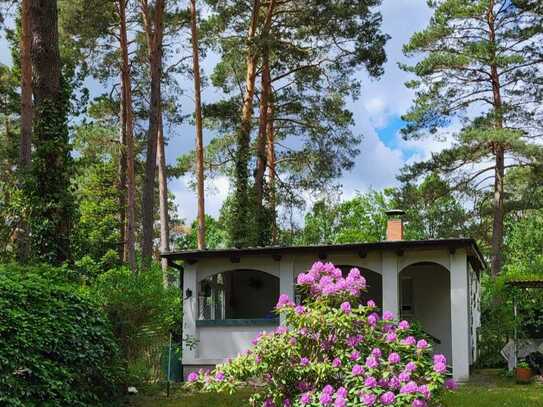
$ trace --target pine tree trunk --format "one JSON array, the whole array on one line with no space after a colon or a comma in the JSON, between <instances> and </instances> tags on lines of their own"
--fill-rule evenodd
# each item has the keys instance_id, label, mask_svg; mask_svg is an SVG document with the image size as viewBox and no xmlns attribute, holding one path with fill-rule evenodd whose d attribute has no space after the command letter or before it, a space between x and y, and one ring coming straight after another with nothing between
<instances>
[{"instance_id":1,"label":"pine tree trunk","mask_svg":"<svg viewBox=\"0 0 543 407\"><path fill-rule=\"evenodd\" d=\"M262 90L260 108L260 116L259 131L257 145L257 170L255 176L255 206L257 221L257 245L266 245L270 243L270 237L273 242L276 233L275 226L275 207L272 211L273 215L271 226L264 205L264 177L267 164L267 156L266 149L268 128L273 131L273 123L269 123L274 119L269 113L269 109L271 105L272 91L271 83L269 38L271 27L276 5L276 0L270 0L268 6L262 32L262 36L264 40L263 55ZM272 199L275 201L275 194ZM275 157L271 157L274 161Z\"/></svg>"},{"instance_id":2,"label":"pine tree trunk","mask_svg":"<svg viewBox=\"0 0 543 407\"><path fill-rule=\"evenodd\" d=\"M492 276L496 277L500 274L502 265L502 260L504 216L504 147L498 144L495 153L495 166L496 164L495 173L494 198L494 214L493 225L492 248L492 259L491 268Z\"/></svg>"},{"instance_id":3,"label":"pine tree trunk","mask_svg":"<svg viewBox=\"0 0 543 407\"><path fill-rule=\"evenodd\" d=\"M257 228L257 245L264 245L268 244L266 231L268 230L263 200L264 190L264 177L267 164L266 146L267 141L269 93L271 80L270 76L269 59L269 49L264 49L263 54L263 62L260 99L259 116L259 128L256 146L256 156L257 160L254 185L255 193L255 209Z\"/></svg>"},{"instance_id":4,"label":"pine tree trunk","mask_svg":"<svg viewBox=\"0 0 543 407\"><path fill-rule=\"evenodd\" d=\"M34 156L32 173L36 182L35 199L38 204L33 207L33 221L43 226L42 230L33 232L33 239L38 247L38 255L53 262L60 263L70 259L70 232L74 206L73 196L70 191L71 160L68 139L67 114L67 103L61 84L61 66L59 46L57 0L35 0L30 2L30 13L32 40L31 54L33 77L34 112L33 134L36 146Z\"/></svg>"},{"instance_id":5,"label":"pine tree trunk","mask_svg":"<svg viewBox=\"0 0 543 407\"><path fill-rule=\"evenodd\" d=\"M126 226L124 234L124 242L123 259L129 266L132 271L136 273L135 236L135 205L136 193L134 159L135 161L134 152L133 120L132 108L131 75L129 61L126 16L126 12L127 0L118 0L117 4L120 23L121 74L121 91L122 95L121 99L122 103L121 109L122 115L121 126L125 133L126 139L126 149L125 153L126 161Z\"/></svg>"},{"instance_id":6,"label":"pine tree trunk","mask_svg":"<svg viewBox=\"0 0 543 407\"><path fill-rule=\"evenodd\" d=\"M493 207L494 205L493 222L492 245L492 252L491 273L494 278L501 274L502 259L504 220L504 186L505 164L504 160L505 150L505 146L500 142L494 142L492 148L495 155L495 169L494 192ZM493 103L495 119L495 127L498 131L503 128L503 105L501 95L501 87L496 58L496 36L495 27L494 0L490 0L487 13L487 21L489 29L489 44L493 50L493 58L490 65L493 96Z\"/></svg>"},{"instance_id":7,"label":"pine tree trunk","mask_svg":"<svg viewBox=\"0 0 543 407\"><path fill-rule=\"evenodd\" d=\"M32 43L30 17L30 0L22 0L21 9L21 114L20 157L19 155L20 169L25 180L29 174L31 167L32 131L32 76L31 43ZM27 262L30 257L30 243L29 236L30 228L26 214L22 214L21 225L17 241L18 259L22 262Z\"/></svg>"},{"instance_id":8,"label":"pine tree trunk","mask_svg":"<svg viewBox=\"0 0 543 407\"><path fill-rule=\"evenodd\" d=\"M237 136L237 150L235 160L235 181L236 195L234 205L234 216L231 233L232 239L235 246L243 246L247 241L248 231L248 213L249 199L248 190L250 134L251 134L253 111L253 104L257 64L257 53L252 44L256 35L260 5L260 0L254 0L253 4L252 17L247 39L248 48L247 52L246 71L246 86L243 101L241 121Z\"/></svg>"},{"instance_id":9,"label":"pine tree trunk","mask_svg":"<svg viewBox=\"0 0 543 407\"><path fill-rule=\"evenodd\" d=\"M198 249L205 249L206 245L205 240L205 201L204 178L204 160L203 137L202 121L201 98L201 84L199 58L199 45L197 21L197 17L196 0L191 0L191 33L193 57L194 86L195 90L195 105L196 143L196 170L197 184L198 206L198 221L197 244Z\"/></svg>"},{"instance_id":10,"label":"pine tree trunk","mask_svg":"<svg viewBox=\"0 0 543 407\"><path fill-rule=\"evenodd\" d=\"M126 147L126 109L124 99L123 85L121 82L120 114L121 124L120 128L119 141L118 185L119 213L119 228L120 236L118 248L119 261L123 262L125 258L126 236L126 224L127 188L127 170Z\"/></svg>"},{"instance_id":11,"label":"pine tree trunk","mask_svg":"<svg viewBox=\"0 0 543 407\"><path fill-rule=\"evenodd\" d=\"M151 83L151 95L147 141L146 161L142 203L142 228L143 232L142 253L143 266L147 269L152 261L154 233L155 198L157 145L160 118L162 65L162 39L164 0L156 0L153 13L151 14L146 0L141 0L144 24L148 42Z\"/></svg>"},{"instance_id":12,"label":"pine tree trunk","mask_svg":"<svg viewBox=\"0 0 543 407\"><path fill-rule=\"evenodd\" d=\"M163 129L162 115L161 113L158 137L157 161L158 167L159 189L159 201L160 223L160 249L161 253L168 253L170 250L170 235L169 224L168 201L168 193L166 168L165 147ZM166 288L169 284L168 277L168 264L167 259L161 257L161 264L163 275L163 283Z\"/></svg>"},{"instance_id":13,"label":"pine tree trunk","mask_svg":"<svg viewBox=\"0 0 543 407\"><path fill-rule=\"evenodd\" d=\"M278 238L277 228L276 191L276 159L275 155L274 112L273 92L270 85L269 94L269 98L267 120L267 162L268 172L269 204L272 218L271 231L272 244L277 244Z\"/></svg>"},{"instance_id":14,"label":"pine tree trunk","mask_svg":"<svg viewBox=\"0 0 543 407\"><path fill-rule=\"evenodd\" d=\"M33 68L35 82L33 88L37 111L43 103L48 101L54 97L58 97L61 92L61 72L59 47L57 1L55 0L35 0L30 2L30 6L29 10L33 43L31 49L32 50L31 57Z\"/></svg>"}]
</instances>

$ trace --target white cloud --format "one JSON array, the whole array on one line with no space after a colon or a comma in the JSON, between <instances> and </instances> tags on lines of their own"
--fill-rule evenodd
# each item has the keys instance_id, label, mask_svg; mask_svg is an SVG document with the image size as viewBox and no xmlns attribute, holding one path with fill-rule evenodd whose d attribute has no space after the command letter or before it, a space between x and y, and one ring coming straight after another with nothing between
<instances>
[{"instance_id":1,"label":"white cloud","mask_svg":"<svg viewBox=\"0 0 543 407\"><path fill-rule=\"evenodd\" d=\"M364 192L371 188L380 189L397 184L396 176L405 163L428 158L432 152L438 151L444 147L444 143L429 139L414 141L404 141L398 134L393 138L393 142L385 144L378 136L379 131L406 112L412 101L413 93L403 85L409 79L409 75L398 67L398 62L409 62L402 53L403 44L407 42L412 34L425 26L429 19L430 13L425 0L385 0L381 9L383 16L383 31L392 36L386 47L388 59L383 77L378 80L362 77L362 96L350 105L355 115L356 131L364 135L364 139L360 147L361 153L352 172L345 175L340 181L344 187L344 197L349 197L356 191Z\"/></svg>"},{"instance_id":2,"label":"white cloud","mask_svg":"<svg viewBox=\"0 0 543 407\"><path fill-rule=\"evenodd\" d=\"M364 133L365 137L360 146L361 154L356 159L356 165L352 172L343 177L341 181L343 188L343 196L347 199L351 197L357 192L366 192L371 189L381 189L396 184L395 176L403 164L402 151L398 149L392 149L385 145L373 128L367 128Z\"/></svg>"},{"instance_id":3,"label":"white cloud","mask_svg":"<svg viewBox=\"0 0 543 407\"><path fill-rule=\"evenodd\" d=\"M386 107L385 111L396 116L403 114L409 107L413 96L412 91L404 87L404 82L409 79L409 75L399 68L398 63L409 63L414 61L408 59L403 55L402 48L413 33L424 28L430 17L430 11L426 4L426 0L385 0L381 8L383 16L383 31L390 35L390 39L386 45L387 59L385 66L385 73L380 80L373 80L363 77L362 95L361 100L367 100L380 99Z\"/></svg>"},{"instance_id":4,"label":"white cloud","mask_svg":"<svg viewBox=\"0 0 543 407\"><path fill-rule=\"evenodd\" d=\"M374 115L379 115L384 113L385 111L386 106L385 102L382 97L373 97L363 102L364 107L369 114L373 116Z\"/></svg>"},{"instance_id":5,"label":"white cloud","mask_svg":"<svg viewBox=\"0 0 543 407\"><path fill-rule=\"evenodd\" d=\"M169 182L169 190L175 195L175 203L179 216L184 219L189 223L197 217L197 198L196 193L191 185L192 181L189 175ZM205 202L205 206L206 214L210 215L214 217L218 217L220 210L225 199L227 198L230 187L230 183L228 178L224 176L220 176L206 181Z\"/></svg>"}]
</instances>

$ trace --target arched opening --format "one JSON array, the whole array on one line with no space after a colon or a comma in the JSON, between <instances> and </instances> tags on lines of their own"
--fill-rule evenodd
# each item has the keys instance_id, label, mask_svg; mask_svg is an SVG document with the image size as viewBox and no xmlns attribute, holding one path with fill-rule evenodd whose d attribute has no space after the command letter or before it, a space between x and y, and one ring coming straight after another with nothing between
<instances>
[{"instance_id":1,"label":"arched opening","mask_svg":"<svg viewBox=\"0 0 543 407\"><path fill-rule=\"evenodd\" d=\"M264 319L274 319L278 316L273 311L279 295L279 278L258 270L240 269L221 272L202 279L198 286L199 320Z\"/></svg>"},{"instance_id":2,"label":"arched opening","mask_svg":"<svg viewBox=\"0 0 543 407\"><path fill-rule=\"evenodd\" d=\"M382 275L369 269L357 266L347 265L339 265L338 267L342 270L343 277L346 277L352 268L358 268L360 271L362 276L366 279L367 287L367 291L362 293L361 298L364 303L371 299L376 303L379 308L382 308L383 294L383 288L382 279Z\"/></svg>"},{"instance_id":3,"label":"arched opening","mask_svg":"<svg viewBox=\"0 0 543 407\"><path fill-rule=\"evenodd\" d=\"M451 310L450 277L449 270L439 264L430 262L420 262L405 267L399 274L400 308L400 315L402 319L420 323L423 330L434 340L434 352L445 354L450 361L452 353L451 328Z\"/></svg>"}]
</instances>

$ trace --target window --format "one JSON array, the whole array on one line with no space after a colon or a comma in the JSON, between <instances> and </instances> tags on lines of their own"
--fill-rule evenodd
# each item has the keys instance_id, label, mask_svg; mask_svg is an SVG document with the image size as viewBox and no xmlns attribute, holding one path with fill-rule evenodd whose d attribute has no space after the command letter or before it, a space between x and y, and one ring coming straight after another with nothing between
<instances>
[{"instance_id":1,"label":"window","mask_svg":"<svg viewBox=\"0 0 543 407\"><path fill-rule=\"evenodd\" d=\"M225 306L224 283L224 278L223 274L218 274L203 280L200 284L199 305L199 320L221 320L225 319Z\"/></svg>"},{"instance_id":2,"label":"window","mask_svg":"<svg viewBox=\"0 0 543 407\"><path fill-rule=\"evenodd\" d=\"M264 319L273 320L278 317L274 310L279 294L279 279L272 275L256 270L233 270L220 273L204 279L199 283L198 291L199 320L233 320L248 319L257 320Z\"/></svg>"}]
</instances>

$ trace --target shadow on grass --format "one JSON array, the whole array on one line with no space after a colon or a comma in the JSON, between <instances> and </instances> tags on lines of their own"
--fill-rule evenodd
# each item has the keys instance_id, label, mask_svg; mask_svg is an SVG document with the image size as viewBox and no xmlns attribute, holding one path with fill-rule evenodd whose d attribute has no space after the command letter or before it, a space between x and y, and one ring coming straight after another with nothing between
<instances>
[{"instance_id":1,"label":"shadow on grass","mask_svg":"<svg viewBox=\"0 0 543 407\"><path fill-rule=\"evenodd\" d=\"M538 384L524 385L517 385L513 378L506 377L501 370L486 370L475 372L472 376L470 383L461 386L459 390L446 396L444 407L543 407L543 386ZM169 398L166 397L164 388L153 387L142 390L143 395L130 397L125 400L122 406L139 407L243 407L249 405L247 401L251 393L241 392L233 395L202 393L193 394L189 393L181 385L175 385Z\"/></svg>"},{"instance_id":2,"label":"shadow on grass","mask_svg":"<svg viewBox=\"0 0 543 407\"><path fill-rule=\"evenodd\" d=\"M239 392L233 395L210 393L193 393L189 392L181 385L173 385L169 397L167 397L164 385L153 385L140 390L141 395L133 396L129 396L119 403L110 407L119 407L123 406L136 407L234 407L238 407L249 406L248 401L251 392Z\"/></svg>"}]
</instances>

